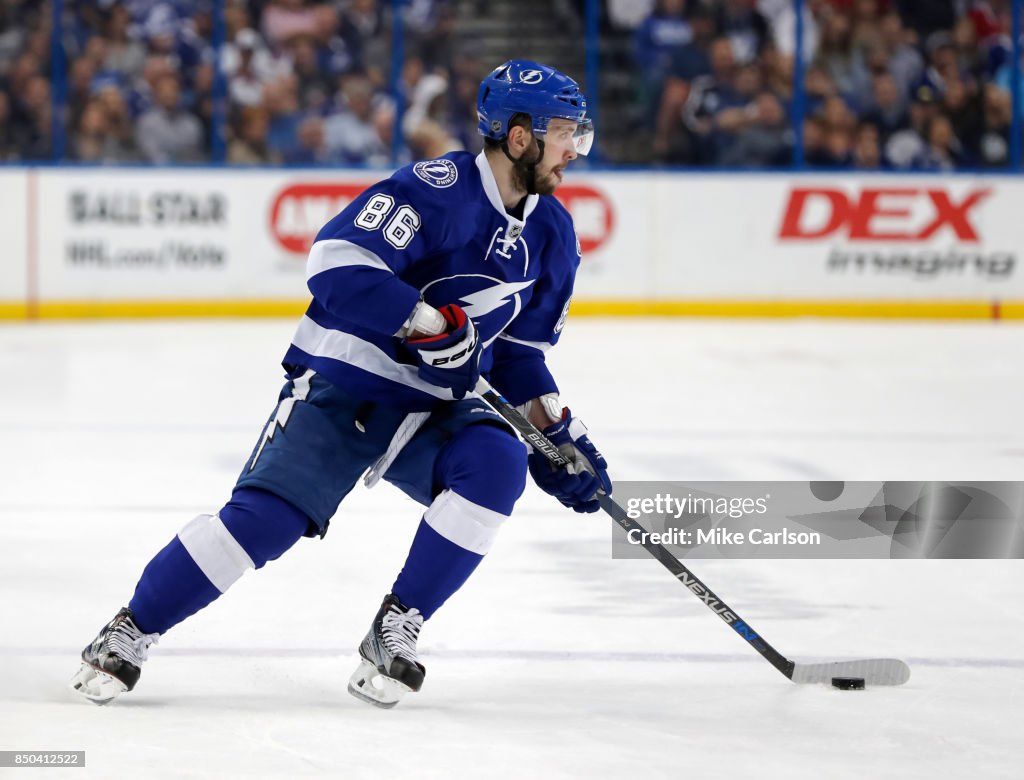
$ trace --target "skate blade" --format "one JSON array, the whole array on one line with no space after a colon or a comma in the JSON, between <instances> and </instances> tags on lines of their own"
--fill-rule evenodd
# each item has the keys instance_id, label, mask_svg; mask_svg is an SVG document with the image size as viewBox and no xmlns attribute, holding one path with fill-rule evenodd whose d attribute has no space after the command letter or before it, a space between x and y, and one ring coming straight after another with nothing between
<instances>
[{"instance_id":1,"label":"skate blade","mask_svg":"<svg viewBox=\"0 0 1024 780\"><path fill-rule=\"evenodd\" d=\"M381 708L389 709L395 706L410 689L407 685L384 675L371 663L363 659L360 665L350 678L348 685L348 692L355 697L360 700Z\"/></svg>"},{"instance_id":2,"label":"skate blade","mask_svg":"<svg viewBox=\"0 0 1024 780\"><path fill-rule=\"evenodd\" d=\"M111 675L83 661L79 670L73 677L69 683L69 688L78 696L99 705L105 705L128 690L125 684Z\"/></svg>"}]
</instances>

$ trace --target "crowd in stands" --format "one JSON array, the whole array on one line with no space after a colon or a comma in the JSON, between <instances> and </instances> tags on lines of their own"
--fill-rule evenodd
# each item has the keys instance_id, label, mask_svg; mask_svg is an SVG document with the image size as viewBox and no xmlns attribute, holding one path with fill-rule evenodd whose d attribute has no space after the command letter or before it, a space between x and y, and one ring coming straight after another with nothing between
<instances>
[{"instance_id":1,"label":"crowd in stands","mask_svg":"<svg viewBox=\"0 0 1024 780\"><path fill-rule=\"evenodd\" d=\"M0 160L48 160L60 154L54 126L62 137L62 159L93 163L188 163L214 160L219 147L228 164L384 164L431 157L456 148L479 150L475 111L476 87L489 68L479 43L458 36L458 12L487 13L488 1L409 0L406 10L406 48L398 91L388 89L391 66L391 0L223 0L224 19L214 21L212 0L64 0L58 39L62 62L55 62L50 0L0 0ZM636 137L649 140L649 162L703 166L784 167L791 163L798 136L807 165L835 168L931 170L1001 167L1008 165L1011 117L1010 0L803 0L804 91L794 93L795 17L793 0L602 0L603 31L630 39ZM560 4L580 15L583 1ZM792 122L800 108L804 116L798 135ZM55 65L63 68L64 78L52 79ZM399 111L401 139L393 137ZM223 123L214 115L223 106Z\"/></svg>"},{"instance_id":2,"label":"crowd in stands","mask_svg":"<svg viewBox=\"0 0 1024 780\"><path fill-rule=\"evenodd\" d=\"M804 70L801 131L804 157L810 167L939 171L961 168L996 168L1008 165L1011 119L1011 0L803 0ZM638 98L656 161L705 166L756 167L786 166L794 157L794 100L795 11L791 0L651 0L649 14L637 15L637 4L611 2L612 21L633 35Z\"/></svg>"},{"instance_id":3,"label":"crowd in stands","mask_svg":"<svg viewBox=\"0 0 1024 780\"><path fill-rule=\"evenodd\" d=\"M49 1L0 0L0 160L48 160L54 158L54 105L63 105L63 160L108 163L193 163L214 159L217 93L223 93L225 135L221 140L227 162L241 164L387 164L391 159L397 101L388 86L391 64L390 0L224 0L223 43L217 60L212 0L65 0L59 34L66 78L53 80L52 9ZM479 147L474 134L465 131L475 111L475 90L487 67L467 46L455 52L453 7L443 0L411 0L405 13L407 52L400 87L404 142L396 151L400 160L433 155L461 146Z\"/></svg>"}]
</instances>

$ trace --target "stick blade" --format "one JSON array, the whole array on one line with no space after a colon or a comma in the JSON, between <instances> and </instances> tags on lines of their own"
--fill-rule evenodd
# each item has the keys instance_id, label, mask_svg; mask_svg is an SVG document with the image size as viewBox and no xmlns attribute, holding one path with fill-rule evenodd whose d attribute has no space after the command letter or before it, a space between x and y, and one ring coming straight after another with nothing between
<instances>
[{"instance_id":1,"label":"stick blade","mask_svg":"<svg viewBox=\"0 0 1024 780\"><path fill-rule=\"evenodd\" d=\"M866 686L892 686L905 684L910 679L910 670L906 663L897 659L863 659L857 660L807 664L796 663L791 678L794 683L804 684L829 683L833 677L859 677L864 678Z\"/></svg>"}]
</instances>

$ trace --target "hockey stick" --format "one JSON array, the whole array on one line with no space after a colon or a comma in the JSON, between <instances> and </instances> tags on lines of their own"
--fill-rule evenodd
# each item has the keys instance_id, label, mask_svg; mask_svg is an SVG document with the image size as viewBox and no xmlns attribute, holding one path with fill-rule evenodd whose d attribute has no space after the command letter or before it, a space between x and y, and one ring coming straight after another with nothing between
<instances>
[{"instance_id":1,"label":"hockey stick","mask_svg":"<svg viewBox=\"0 0 1024 780\"><path fill-rule=\"evenodd\" d=\"M740 636L780 672L795 683L830 683L833 677L856 677L865 679L865 685L901 685L910 678L910 669L903 661L896 659L870 659L804 664L794 662L777 651L732 609L662 545L649 541L648 531L628 516L624 509L610 496L599 493L598 500L601 507L624 531L638 531L642 546ZM562 468L570 462L541 432L482 378L476 388L477 393L520 434L525 441L556 467Z\"/></svg>"}]
</instances>

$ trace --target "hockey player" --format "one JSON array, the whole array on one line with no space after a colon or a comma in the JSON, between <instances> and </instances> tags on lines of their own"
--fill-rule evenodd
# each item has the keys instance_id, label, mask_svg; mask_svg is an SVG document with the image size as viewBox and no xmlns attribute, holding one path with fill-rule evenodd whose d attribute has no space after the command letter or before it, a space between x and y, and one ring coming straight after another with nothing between
<instances>
[{"instance_id":1,"label":"hockey player","mask_svg":"<svg viewBox=\"0 0 1024 780\"><path fill-rule=\"evenodd\" d=\"M340 503L365 471L368 485L383 477L426 506L406 560L359 648L361 663L348 683L351 694L385 708L422 686L426 670L416 655L420 627L464 583L488 551L522 491L528 469L539 486L576 511L596 511L598 491L611 492L606 464L577 418L559 402L557 385L544 362L545 351L559 340L581 254L570 214L552 197L569 162L590 150L594 132L577 82L547 66L518 59L504 64L483 79L478 95L479 127L486 149L477 157L461 152L407 166L363 193L321 229L308 255L308 285L313 297L284 358L287 382L227 504L217 513L192 519L146 566L130 601L83 651L81 668L70 684L81 696L102 704L135 687L150 646L164 633L220 596L246 571L278 558L303 536L323 536ZM474 391L481 374L544 431L573 462L558 472L526 448Z\"/></svg>"}]
</instances>

